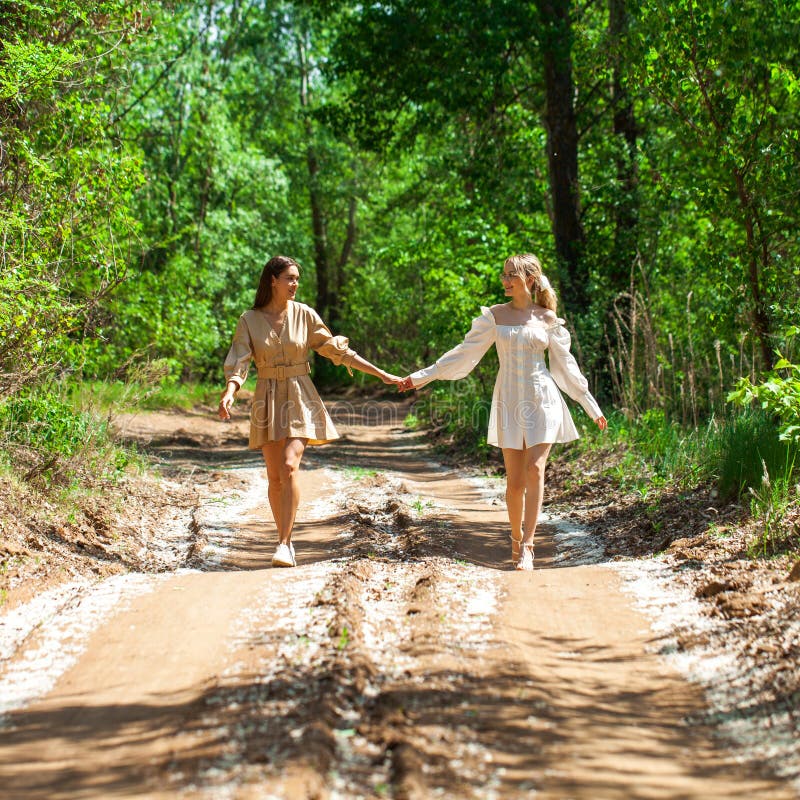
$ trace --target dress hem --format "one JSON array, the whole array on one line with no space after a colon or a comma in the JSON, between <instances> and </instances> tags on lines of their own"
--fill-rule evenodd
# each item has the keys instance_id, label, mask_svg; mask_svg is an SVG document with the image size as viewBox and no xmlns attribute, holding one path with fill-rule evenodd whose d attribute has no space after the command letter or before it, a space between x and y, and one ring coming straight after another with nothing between
<instances>
[{"instance_id":1,"label":"dress hem","mask_svg":"<svg viewBox=\"0 0 800 800\"><path fill-rule=\"evenodd\" d=\"M562 438L551 440L544 440L532 443L533 444L525 443L525 448L519 447L511 447L494 442L489 442L487 439L487 444L488 444L499 449L512 449L521 450L541 444L559 444L572 442L580 438L579 436L568 438Z\"/></svg>"},{"instance_id":2,"label":"dress hem","mask_svg":"<svg viewBox=\"0 0 800 800\"><path fill-rule=\"evenodd\" d=\"M335 441L342 437L338 436L327 439L313 439L306 436L286 434L287 436L277 439L266 440L260 444L256 445L252 444L248 444L248 450L253 451L260 451L264 445L287 438L303 438L307 439L306 446L320 446Z\"/></svg>"}]
</instances>

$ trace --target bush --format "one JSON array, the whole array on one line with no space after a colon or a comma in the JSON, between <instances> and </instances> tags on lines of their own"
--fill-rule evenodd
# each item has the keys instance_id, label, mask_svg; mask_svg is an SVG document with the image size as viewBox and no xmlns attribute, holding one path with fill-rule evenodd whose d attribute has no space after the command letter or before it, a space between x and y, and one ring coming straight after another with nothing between
<instances>
[{"instance_id":1,"label":"bush","mask_svg":"<svg viewBox=\"0 0 800 800\"><path fill-rule=\"evenodd\" d=\"M737 498L749 490L758 490L762 485L765 474L772 480L790 480L795 466L798 445L780 438L780 427L772 416L758 409L748 409L719 426L709 443L711 454L711 465L722 498Z\"/></svg>"},{"instance_id":2,"label":"bush","mask_svg":"<svg viewBox=\"0 0 800 800\"><path fill-rule=\"evenodd\" d=\"M757 408L748 408L721 421L713 417L704 428L689 428L667 419L663 411L654 408L633 421L616 412L610 413L608 431L601 433L589 425L574 449L576 456L591 449L622 445L625 451L622 463L614 467L613 471L623 488L637 488L668 483L691 487L703 479L715 483L722 498L730 501L761 487L766 473L772 482L791 481L797 462L798 444L781 439L781 426L774 416Z\"/></svg>"},{"instance_id":3,"label":"bush","mask_svg":"<svg viewBox=\"0 0 800 800\"><path fill-rule=\"evenodd\" d=\"M748 377L743 377L738 381L736 389L729 394L728 400L744 407L758 405L777 420L781 440L789 442L800 443L800 366L779 355L779 359L772 372L768 373L760 384L753 385Z\"/></svg>"},{"instance_id":4,"label":"bush","mask_svg":"<svg viewBox=\"0 0 800 800\"><path fill-rule=\"evenodd\" d=\"M35 482L43 488L51 485L69 488L87 487L103 480L114 481L136 458L132 450L119 447L111 439L108 422L90 411L82 410L69 400L66 394L51 390L27 390L0 403L0 444L4 466L28 482Z\"/></svg>"},{"instance_id":5,"label":"bush","mask_svg":"<svg viewBox=\"0 0 800 800\"><path fill-rule=\"evenodd\" d=\"M107 427L105 423L75 409L67 402L55 395L27 393L10 398L0 405L0 425L5 441L23 445L32 449L61 455L70 458L86 448L91 441L107 441Z\"/></svg>"}]
</instances>

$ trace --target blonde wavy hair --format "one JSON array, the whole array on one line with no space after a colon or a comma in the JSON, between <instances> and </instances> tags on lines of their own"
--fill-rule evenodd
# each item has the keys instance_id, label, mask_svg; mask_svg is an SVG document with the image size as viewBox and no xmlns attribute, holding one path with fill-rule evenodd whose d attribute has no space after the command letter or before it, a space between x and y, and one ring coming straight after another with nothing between
<instances>
[{"instance_id":1,"label":"blonde wavy hair","mask_svg":"<svg viewBox=\"0 0 800 800\"><path fill-rule=\"evenodd\" d=\"M557 307L557 297L549 281L543 273L539 259L534 254L517 254L507 258L504 263L504 268L525 279L534 277L532 292L535 303L554 312Z\"/></svg>"}]
</instances>

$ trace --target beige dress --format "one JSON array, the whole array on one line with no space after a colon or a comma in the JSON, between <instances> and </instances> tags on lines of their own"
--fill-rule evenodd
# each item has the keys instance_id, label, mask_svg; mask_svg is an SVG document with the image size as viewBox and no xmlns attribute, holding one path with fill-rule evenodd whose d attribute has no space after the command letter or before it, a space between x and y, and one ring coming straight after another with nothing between
<instances>
[{"instance_id":1,"label":"beige dress","mask_svg":"<svg viewBox=\"0 0 800 800\"><path fill-rule=\"evenodd\" d=\"M414 373L410 376L415 387L420 387L435 379L455 380L468 375L494 343L498 351L499 368L493 394L487 439L488 444L503 448L521 449L540 443L567 442L578 438L578 433L559 388L580 404L593 420L603 415L601 409L588 389L588 384L570 351L571 339L562 319L556 318L550 323L534 320L522 325L498 325L489 307L482 307L464 341L439 359L435 364ZM545 361L545 350L549 351L549 370Z\"/></svg>"},{"instance_id":2,"label":"beige dress","mask_svg":"<svg viewBox=\"0 0 800 800\"><path fill-rule=\"evenodd\" d=\"M335 364L350 367L356 354L349 346L349 340L343 336L333 336L315 310L301 302L289 301L285 322L278 336L262 310L250 309L239 318L231 347L224 363L225 378L241 386L246 380L251 360L255 362L258 373L250 420L249 449L258 450L266 443L289 437L308 438L308 445L316 445L340 437L309 375L308 353L310 349L328 358Z\"/></svg>"}]
</instances>

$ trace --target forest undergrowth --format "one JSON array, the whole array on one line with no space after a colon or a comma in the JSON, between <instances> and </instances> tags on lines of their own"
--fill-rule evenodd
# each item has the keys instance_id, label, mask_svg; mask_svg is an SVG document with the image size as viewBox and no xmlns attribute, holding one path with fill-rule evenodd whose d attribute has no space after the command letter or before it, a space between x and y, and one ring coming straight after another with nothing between
<instances>
[{"instance_id":1,"label":"forest undergrowth","mask_svg":"<svg viewBox=\"0 0 800 800\"><path fill-rule=\"evenodd\" d=\"M566 497L593 495L599 500L604 494L612 509L620 502L630 508L617 519L605 514L605 523L612 538L609 554L649 555L663 551L677 539L701 533L717 540L728 536L732 527L739 527L745 534L747 557L768 558L797 555L800 548L800 529L798 525L797 446L780 440L778 427L769 416L758 410L736 411L729 419L712 419L700 428L687 428L668 421L660 411L650 411L634 423L627 423L621 415L613 415L608 436L599 437L592 431L565 452L562 461L568 471L562 490Z\"/></svg>"}]
</instances>

